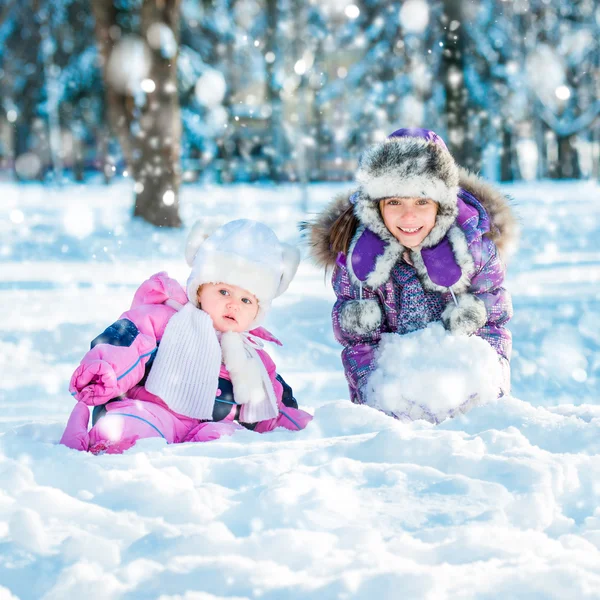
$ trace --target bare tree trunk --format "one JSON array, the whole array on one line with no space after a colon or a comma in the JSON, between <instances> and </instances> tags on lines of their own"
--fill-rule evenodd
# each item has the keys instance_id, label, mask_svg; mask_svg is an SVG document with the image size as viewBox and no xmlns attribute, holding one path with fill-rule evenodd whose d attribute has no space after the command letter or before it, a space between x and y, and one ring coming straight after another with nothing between
<instances>
[{"instance_id":1,"label":"bare tree trunk","mask_svg":"<svg viewBox=\"0 0 600 600\"><path fill-rule=\"evenodd\" d=\"M137 195L134 214L158 226L178 227L182 225L179 215L179 189L181 181L180 153L181 133L181 119L177 87L177 55L167 58L161 55L160 50L154 50L150 77L156 84L156 90L149 95L140 120L141 130L143 136L140 141L140 162L137 181L142 183L144 187ZM165 23L171 30L179 43L180 10L180 0L145 0L142 6L142 34L145 38L149 28L155 23Z\"/></svg>"},{"instance_id":2,"label":"bare tree trunk","mask_svg":"<svg viewBox=\"0 0 600 600\"><path fill-rule=\"evenodd\" d=\"M557 164L556 177L560 179L568 178L573 178L577 179L581 178L581 173L577 150L575 146L575 135L564 137L558 137L557 141L558 147L558 160Z\"/></svg>"},{"instance_id":3,"label":"bare tree trunk","mask_svg":"<svg viewBox=\"0 0 600 600\"><path fill-rule=\"evenodd\" d=\"M266 45L266 54L269 58L266 63L267 79L267 103L271 109L268 144L269 174L271 180L278 182L281 178L281 164L283 153L283 109L281 97L281 86L277 77L278 61L281 60L278 45L278 25L280 16L279 5L279 0L266 0L266 16L267 22Z\"/></svg>"},{"instance_id":4,"label":"bare tree trunk","mask_svg":"<svg viewBox=\"0 0 600 600\"><path fill-rule=\"evenodd\" d=\"M152 50L152 65L148 78L154 82L154 91L146 91L145 102L140 106L135 104L133 98L121 90L116 90L108 79L106 70L113 46L111 32L115 32L117 12L112 2L92 2L96 21L96 33L103 62L108 116L112 128L120 143L129 172L136 182L134 216L139 216L155 226L178 227L182 224L179 215L179 190L181 179L180 155L181 123L179 103L176 91L176 75L177 55L165 56L160 47ZM179 40L180 0L143 0L141 11L141 35L145 41L149 28L154 24L170 27L177 44ZM131 129L136 131L135 137Z\"/></svg>"},{"instance_id":5,"label":"bare tree trunk","mask_svg":"<svg viewBox=\"0 0 600 600\"><path fill-rule=\"evenodd\" d=\"M537 179L542 179L547 176L548 166L546 142L545 135L545 129L542 121L538 119L533 123L534 131L534 139L536 143L538 151L538 168L536 176Z\"/></svg>"},{"instance_id":6,"label":"bare tree trunk","mask_svg":"<svg viewBox=\"0 0 600 600\"><path fill-rule=\"evenodd\" d=\"M467 89L464 83L464 63L465 35L460 24L463 20L461 4L461 0L444 0L443 2L446 19L446 32L444 44L443 63L442 69L446 99L446 113L448 132L448 146L451 153L459 164L466 167L471 166L472 158L469 154L467 148L473 145L467 144L467 118L468 98Z\"/></svg>"},{"instance_id":7,"label":"bare tree trunk","mask_svg":"<svg viewBox=\"0 0 600 600\"><path fill-rule=\"evenodd\" d=\"M522 176L518 159L514 133L509 129L506 123L503 124L504 128L502 132L502 142L501 160L500 162L501 168L500 181L512 181L521 180Z\"/></svg>"},{"instance_id":8,"label":"bare tree trunk","mask_svg":"<svg viewBox=\"0 0 600 600\"><path fill-rule=\"evenodd\" d=\"M106 112L110 128L119 141L125 161L131 173L135 176L133 161L133 149L130 128L132 117L129 113L131 101L128 97L115 90L107 77L107 67L115 41L111 33L119 29L116 23L117 10L111 0L100 2L91 2L95 19L95 31L100 55L102 59L105 89Z\"/></svg>"},{"instance_id":9,"label":"bare tree trunk","mask_svg":"<svg viewBox=\"0 0 600 600\"><path fill-rule=\"evenodd\" d=\"M79 126L74 126L72 130L73 140L72 165L74 179L78 182L83 182L84 180L85 169L84 158L84 150L85 144L82 138L82 128L81 124L75 124Z\"/></svg>"},{"instance_id":10,"label":"bare tree trunk","mask_svg":"<svg viewBox=\"0 0 600 600\"><path fill-rule=\"evenodd\" d=\"M592 128L591 143L592 141L592 166L591 177L594 179L600 180L600 124L595 124Z\"/></svg>"},{"instance_id":11,"label":"bare tree trunk","mask_svg":"<svg viewBox=\"0 0 600 600\"><path fill-rule=\"evenodd\" d=\"M506 126L502 132L502 143L500 175L500 181L513 181L513 176L512 164L513 162L513 149L511 132L507 131Z\"/></svg>"},{"instance_id":12,"label":"bare tree trunk","mask_svg":"<svg viewBox=\"0 0 600 600\"><path fill-rule=\"evenodd\" d=\"M63 154L59 113L59 95L58 84L56 80L56 76L52 74L54 59L54 43L50 26L49 19L40 28L40 33L42 41L44 73L47 93L49 140L50 157L52 162L54 179L55 183L62 183L63 177Z\"/></svg>"}]
</instances>

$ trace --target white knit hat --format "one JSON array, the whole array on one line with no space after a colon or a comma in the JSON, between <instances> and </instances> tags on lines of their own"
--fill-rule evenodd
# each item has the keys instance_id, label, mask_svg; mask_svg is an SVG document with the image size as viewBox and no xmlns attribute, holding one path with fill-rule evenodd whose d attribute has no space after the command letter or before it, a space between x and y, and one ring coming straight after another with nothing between
<instances>
[{"instance_id":1,"label":"white knit hat","mask_svg":"<svg viewBox=\"0 0 600 600\"><path fill-rule=\"evenodd\" d=\"M205 239L202 221L195 222L188 236L185 253L187 262L192 270L187 282L187 298L198 307L197 292L199 286L205 283L224 283L237 286L253 294L258 299L259 307L257 316L251 327L257 327L261 323L270 307L272 300L287 289L297 270L300 258L298 249L288 244L280 242L274 232L263 223L246 219L240 219L226 223Z\"/></svg>"}]
</instances>

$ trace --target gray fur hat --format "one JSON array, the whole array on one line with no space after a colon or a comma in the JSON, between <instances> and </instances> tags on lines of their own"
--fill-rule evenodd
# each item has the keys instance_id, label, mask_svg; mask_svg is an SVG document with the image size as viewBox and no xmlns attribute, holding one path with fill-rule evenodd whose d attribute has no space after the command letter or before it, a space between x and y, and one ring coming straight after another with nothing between
<instances>
[{"instance_id":1,"label":"gray fur hat","mask_svg":"<svg viewBox=\"0 0 600 600\"><path fill-rule=\"evenodd\" d=\"M391 197L425 197L434 200L438 205L438 212L435 226L422 243L422 247L436 246L448 231L458 214L457 203L457 196L459 189L459 168L441 138L432 131L424 129L399 129L393 133L384 141L369 148L360 158L356 179L361 187L355 197L355 213L361 222L384 239L389 240L392 236L383 223L378 204L380 200Z\"/></svg>"}]
</instances>

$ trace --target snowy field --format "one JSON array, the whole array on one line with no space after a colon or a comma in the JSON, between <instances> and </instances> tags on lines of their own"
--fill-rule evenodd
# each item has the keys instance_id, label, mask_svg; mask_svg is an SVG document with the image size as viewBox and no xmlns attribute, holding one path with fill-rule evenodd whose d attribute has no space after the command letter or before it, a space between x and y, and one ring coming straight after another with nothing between
<instances>
[{"instance_id":1,"label":"snowy field","mask_svg":"<svg viewBox=\"0 0 600 600\"><path fill-rule=\"evenodd\" d=\"M166 446L161 440L145 440L122 456L84 454L57 445L73 402L67 390L69 377L92 339L128 307L137 284L161 269L183 282L188 276L182 250L186 231L160 231L130 218L131 185L125 181L108 187L93 185L56 189L0 183L3 209L0 222L0 599L111 599L214 600L222 598L279 600L380 599L600 599L600 188L596 183L548 182L504 187L514 197L523 232L520 248L510 263L508 284L514 296L513 397L435 427L421 421L406 426L371 409L349 403L337 345L332 336L329 316L334 295L322 273L304 261L288 293L275 303L267 325L286 344L271 353L302 406L315 413L314 421L304 432L277 431L263 436L247 430L223 441ZM266 220L285 240L296 240L302 193L299 187L241 186L206 188L189 186L183 189L182 215L187 226L202 216L215 225L236 216ZM309 211L318 210L341 186L309 186Z\"/></svg>"}]
</instances>

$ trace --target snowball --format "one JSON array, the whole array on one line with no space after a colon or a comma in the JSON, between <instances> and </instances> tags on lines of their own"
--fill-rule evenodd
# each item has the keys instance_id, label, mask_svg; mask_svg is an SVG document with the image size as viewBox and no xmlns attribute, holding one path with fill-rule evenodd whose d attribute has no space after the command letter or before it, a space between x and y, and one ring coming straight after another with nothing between
<instances>
[{"instance_id":1,"label":"snowball","mask_svg":"<svg viewBox=\"0 0 600 600\"><path fill-rule=\"evenodd\" d=\"M197 81L195 87L195 96L199 103L208 108L214 108L222 102L226 92L226 84L223 74L216 70L212 69L204 72Z\"/></svg>"},{"instance_id":2,"label":"snowball","mask_svg":"<svg viewBox=\"0 0 600 600\"><path fill-rule=\"evenodd\" d=\"M426 28L429 22L429 8L425 0L406 0L403 4L399 14L400 22L402 27L406 32L415 33L422 33Z\"/></svg>"},{"instance_id":3,"label":"snowball","mask_svg":"<svg viewBox=\"0 0 600 600\"><path fill-rule=\"evenodd\" d=\"M156 87L156 86L155 82L151 79L145 79L141 82L140 86L142 90L146 93L151 93L155 91Z\"/></svg>"},{"instance_id":4,"label":"snowball","mask_svg":"<svg viewBox=\"0 0 600 600\"><path fill-rule=\"evenodd\" d=\"M175 202L176 196L174 191L172 190L166 190L164 194L162 199L163 203L167 206L172 206Z\"/></svg>"},{"instance_id":5,"label":"snowball","mask_svg":"<svg viewBox=\"0 0 600 600\"><path fill-rule=\"evenodd\" d=\"M535 90L540 99L547 105L554 106L557 100L556 90L565 84L565 66L562 58L554 49L547 45L541 44L526 58L526 69L531 85L531 89Z\"/></svg>"},{"instance_id":6,"label":"snowball","mask_svg":"<svg viewBox=\"0 0 600 600\"><path fill-rule=\"evenodd\" d=\"M229 116L227 110L223 106L219 105L211 109L207 114L205 123L211 135L215 136L220 134L224 127L228 122Z\"/></svg>"},{"instance_id":7,"label":"snowball","mask_svg":"<svg viewBox=\"0 0 600 600\"><path fill-rule=\"evenodd\" d=\"M159 51L162 57L167 59L172 58L176 55L178 49L178 45L172 29L164 23L160 22L155 22L148 29L146 37L149 45L152 48Z\"/></svg>"},{"instance_id":8,"label":"snowball","mask_svg":"<svg viewBox=\"0 0 600 600\"><path fill-rule=\"evenodd\" d=\"M353 20L357 19L360 15L360 11L359 7L354 4L351 4L345 7L345 14L348 18Z\"/></svg>"},{"instance_id":9,"label":"snowball","mask_svg":"<svg viewBox=\"0 0 600 600\"><path fill-rule=\"evenodd\" d=\"M455 336L447 332L440 323L434 323L425 329L401 336L395 333L382 335L377 357L377 368L367 383L367 404L406 420L424 419L436 423L463 412L475 405L487 403L496 400L501 379L501 370L497 354L489 344L480 337Z\"/></svg>"},{"instance_id":10,"label":"snowball","mask_svg":"<svg viewBox=\"0 0 600 600\"><path fill-rule=\"evenodd\" d=\"M259 3L254 0L239 0L234 4L235 20L239 26L241 26L243 30L248 30L252 29L254 21L260 16L261 10Z\"/></svg>"},{"instance_id":11,"label":"snowball","mask_svg":"<svg viewBox=\"0 0 600 600\"><path fill-rule=\"evenodd\" d=\"M72 205L65 211L63 219L63 226L67 234L80 239L87 237L93 233L95 229L95 220L93 211L90 208L83 205Z\"/></svg>"},{"instance_id":12,"label":"snowball","mask_svg":"<svg viewBox=\"0 0 600 600\"><path fill-rule=\"evenodd\" d=\"M118 93L134 95L140 90L141 82L147 79L151 68L152 59L150 50L142 38L133 35L126 36L115 45L110 54L107 65L106 73L107 81Z\"/></svg>"},{"instance_id":13,"label":"snowball","mask_svg":"<svg viewBox=\"0 0 600 600\"><path fill-rule=\"evenodd\" d=\"M40 173L42 166L40 158L34 152L27 152L17 156L15 163L15 170L20 178L26 180L35 179Z\"/></svg>"},{"instance_id":14,"label":"snowball","mask_svg":"<svg viewBox=\"0 0 600 600\"><path fill-rule=\"evenodd\" d=\"M15 209L10 212L10 219L13 223L18 224L19 224L23 223L25 218L24 214L21 210L17 209Z\"/></svg>"},{"instance_id":15,"label":"snowball","mask_svg":"<svg viewBox=\"0 0 600 600\"><path fill-rule=\"evenodd\" d=\"M425 107L422 101L413 95L411 94L406 94L401 101L402 109L402 113L404 116L403 123L408 127L417 127L425 120Z\"/></svg>"},{"instance_id":16,"label":"snowball","mask_svg":"<svg viewBox=\"0 0 600 600\"><path fill-rule=\"evenodd\" d=\"M569 87L565 85L561 85L556 88L555 93L556 97L560 100L565 101L569 99L571 95L571 91Z\"/></svg>"}]
</instances>

